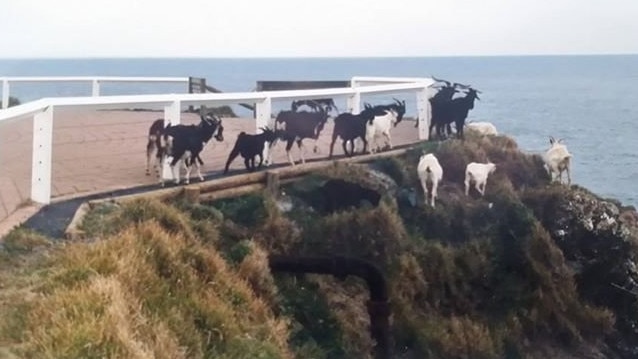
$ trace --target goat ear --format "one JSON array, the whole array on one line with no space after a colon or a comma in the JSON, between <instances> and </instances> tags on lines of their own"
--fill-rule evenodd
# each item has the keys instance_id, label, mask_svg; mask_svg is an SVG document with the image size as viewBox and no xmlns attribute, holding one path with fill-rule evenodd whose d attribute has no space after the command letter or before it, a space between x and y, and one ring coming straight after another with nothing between
<instances>
[{"instance_id":1,"label":"goat ear","mask_svg":"<svg viewBox=\"0 0 638 359\"><path fill-rule=\"evenodd\" d=\"M559 138L557 141L557 143L563 143L564 138L563 140L563 138Z\"/></svg>"},{"instance_id":2,"label":"goat ear","mask_svg":"<svg viewBox=\"0 0 638 359\"><path fill-rule=\"evenodd\" d=\"M553 137L554 136L549 136L549 138L550 144L554 144L555 140Z\"/></svg>"}]
</instances>

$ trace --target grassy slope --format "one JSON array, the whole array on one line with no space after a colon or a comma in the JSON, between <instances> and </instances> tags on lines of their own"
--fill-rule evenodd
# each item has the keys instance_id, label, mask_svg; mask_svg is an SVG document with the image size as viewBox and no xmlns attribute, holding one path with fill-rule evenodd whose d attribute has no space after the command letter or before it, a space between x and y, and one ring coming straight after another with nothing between
<instances>
[{"instance_id":1,"label":"grassy slope","mask_svg":"<svg viewBox=\"0 0 638 359\"><path fill-rule=\"evenodd\" d=\"M374 343L367 333L366 286L356 277L341 281L324 276L272 276L267 268L267 253L351 255L372 260L386 273L391 289L395 351L408 357L433 358L588 358L603 357L605 336L614 331L616 319L611 310L588 303L578 291L574 273L543 223L549 221L534 214L551 213L537 200L544 192L561 198L576 190L549 184L539 158L519 152L513 140L503 137L484 139L470 137L465 143L424 144L424 149L435 152L445 171L436 209L409 205L399 199L388 197L376 208L365 208L324 216L300 204L292 213L281 213L270 198L254 195L213 203L213 207L178 203L173 206L144 201L121 207L103 207L93 211L84 223L93 240L85 243L53 244L33 233L15 231L0 252L0 316L6 319L0 329L0 349L28 357L217 357L221 358L274 357L332 358L368 356ZM486 197L465 198L462 187L464 164L488 158L499 165L488 181ZM422 199L415 169L421 149L378 163L403 189L414 188ZM324 177L346 177L364 183L370 182L357 167L336 167L285 189L293 197L313 202L312 187Z\"/></svg>"}]
</instances>

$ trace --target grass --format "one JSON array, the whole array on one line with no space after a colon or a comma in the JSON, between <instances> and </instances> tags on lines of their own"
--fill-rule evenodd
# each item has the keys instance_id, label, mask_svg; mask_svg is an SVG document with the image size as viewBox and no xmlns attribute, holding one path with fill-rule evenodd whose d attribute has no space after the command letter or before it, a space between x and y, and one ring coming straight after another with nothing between
<instances>
[{"instance_id":1,"label":"grass","mask_svg":"<svg viewBox=\"0 0 638 359\"><path fill-rule=\"evenodd\" d=\"M173 211L173 207L150 201L125 206L109 213L108 220L124 225L117 234L101 233L91 226L94 235L104 235L102 240L71 244L52 250L49 265L37 275L31 277L30 295L24 297L24 291L3 291L5 304L19 296L21 300L7 310L0 331L2 345L22 357L91 358L96 357L222 358L254 357L269 358L291 358L292 354L287 345L289 334L287 320L276 318L266 303L255 294L248 281L230 267L214 248L196 239L184 215Z\"/></svg>"},{"instance_id":2,"label":"grass","mask_svg":"<svg viewBox=\"0 0 638 359\"><path fill-rule=\"evenodd\" d=\"M609 300L608 283L622 280L622 263L638 254L636 228L629 229L623 242L615 230L588 232L570 214L569 203L587 202L592 195L582 188L551 184L538 156L521 153L514 142L505 136L486 138L468 135L466 141L427 142L401 156L380 160L371 167L388 175L401 189L417 191L417 205L387 194L380 204L324 215L313 208L321 205L320 185L328 178L342 178L385 193L388 184L373 176L365 165L337 164L283 188L294 201L295 210L283 214L274 198L262 192L204 204L142 200L123 205L102 205L91 210L81 225L89 240L76 243L58 243L21 228L7 237L0 253L0 337L0 352L25 357L300 358L370 358L375 344L368 331L367 288L359 278L336 279L329 276L272 274L268 267L268 255L343 255L366 259L376 264L386 276L392 310L393 353L418 358L497 358L592 357L613 346L635 318L636 298ZM434 152L443 166L444 176L435 210L423 205L415 168L422 152ZM467 162L490 160L498 166L489 178L485 196L463 194L464 169ZM621 207L618 219L628 226L638 224L636 213ZM563 241L552 237L557 225L575 229ZM596 264L577 272L572 263ZM593 261L582 260L592 253L598 253ZM624 243L609 249L608 243Z\"/></svg>"}]
</instances>

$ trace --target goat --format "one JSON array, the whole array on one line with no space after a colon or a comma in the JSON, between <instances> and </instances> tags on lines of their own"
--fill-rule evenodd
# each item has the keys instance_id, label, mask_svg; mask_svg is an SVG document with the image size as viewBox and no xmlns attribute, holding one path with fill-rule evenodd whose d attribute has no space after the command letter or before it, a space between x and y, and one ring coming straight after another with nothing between
<instances>
[{"instance_id":1,"label":"goat","mask_svg":"<svg viewBox=\"0 0 638 359\"><path fill-rule=\"evenodd\" d=\"M171 163L169 163L175 184L180 184L179 168L175 166L182 160L186 169L185 183L188 184L190 180L191 165L195 164L198 177L202 182L204 179L201 173L200 167L203 163L199 155L210 139L214 137L219 142L223 141L223 129L222 121L211 116L211 114L206 116L201 116L201 122L197 125L181 125L171 126L170 124L165 128L161 132L159 149L160 163L164 163L165 158L172 157ZM164 187L164 182L158 171L158 176L160 179L160 184Z\"/></svg>"},{"instance_id":2,"label":"goat","mask_svg":"<svg viewBox=\"0 0 638 359\"><path fill-rule=\"evenodd\" d=\"M394 124L395 127L401 122L405 114L406 110L405 100L401 101L395 98L392 99L396 102L391 104L371 106L370 104L364 102L364 108L374 111L376 116L381 116L385 114L389 110L393 110L396 114L396 121Z\"/></svg>"},{"instance_id":3,"label":"goat","mask_svg":"<svg viewBox=\"0 0 638 359\"><path fill-rule=\"evenodd\" d=\"M436 157L433 154L430 153L424 154L420 157L417 168L417 173L421 183L424 193L424 200L427 205L428 199L428 193L427 182L432 182L432 188L430 198L430 204L434 209L435 205L435 199L437 196L437 187L443 176L443 170Z\"/></svg>"},{"instance_id":4,"label":"goat","mask_svg":"<svg viewBox=\"0 0 638 359\"><path fill-rule=\"evenodd\" d=\"M480 135L484 136L489 135L498 135L497 129L496 128L492 123L488 122L471 122L466 124L466 129L474 131Z\"/></svg>"},{"instance_id":5,"label":"goat","mask_svg":"<svg viewBox=\"0 0 638 359\"><path fill-rule=\"evenodd\" d=\"M325 111L313 112L309 112L303 111L299 112L287 111L281 111L276 118L275 127L278 124L285 123L285 129L279 137L287 142L286 151L290 163L294 166L295 164L290 153L293 143L296 142L300 152L301 163L305 163L304 152L302 140L306 138L311 138L315 140L313 152L318 152L318 148L317 143L320 133L323 129L328 119L328 115Z\"/></svg>"},{"instance_id":6,"label":"goat","mask_svg":"<svg viewBox=\"0 0 638 359\"><path fill-rule=\"evenodd\" d=\"M463 139L463 129L458 127L463 126L469 110L474 107L474 99L479 99L477 93L481 92L473 89L468 85L464 85L456 82L452 84L449 81L437 79L432 77L436 82L445 82L445 87L434 87L440 89L433 97L429 99L431 106L431 122L428 134L432 135L432 130L435 126L439 140L443 138L444 129L447 129L447 135L451 134L451 129L450 125L453 121L457 128L457 136ZM466 96L459 98L453 98L454 94L461 91L456 89L467 90Z\"/></svg>"},{"instance_id":7,"label":"goat","mask_svg":"<svg viewBox=\"0 0 638 359\"><path fill-rule=\"evenodd\" d=\"M473 162L469 163L466 167L464 185L465 183L465 192L466 196L469 195L469 188L471 182L475 182L475 187L478 192L483 196L484 195L486 183L489 175L495 171L496 165L488 160L488 163L479 163Z\"/></svg>"},{"instance_id":8,"label":"goat","mask_svg":"<svg viewBox=\"0 0 638 359\"><path fill-rule=\"evenodd\" d=\"M389 109L382 115L377 115L375 112L373 118L366 122L366 131L365 140L370 147L370 153L378 152L380 149L378 146L374 149L372 142L376 142L376 137L379 133L386 137L386 146L391 150L393 146L391 141L390 130L396 123L398 114L393 109Z\"/></svg>"},{"instance_id":9,"label":"goat","mask_svg":"<svg viewBox=\"0 0 638 359\"><path fill-rule=\"evenodd\" d=\"M293 101L291 104L291 110L296 113L300 106L308 106L312 110L316 112L322 111L328 113L335 109L338 113L338 109L334 102L333 98L324 98L326 99L321 99L305 100L307 99Z\"/></svg>"},{"instance_id":10,"label":"goat","mask_svg":"<svg viewBox=\"0 0 638 359\"><path fill-rule=\"evenodd\" d=\"M147 146L146 151L147 158L146 165L146 175L149 176L150 172L151 162L154 162L153 166L159 177L159 169L158 162L162 155L160 152L161 145L160 140L162 133L164 129L164 119L158 119L154 121L149 129L148 136ZM154 158L157 161L153 161Z\"/></svg>"},{"instance_id":11,"label":"goat","mask_svg":"<svg viewBox=\"0 0 638 359\"><path fill-rule=\"evenodd\" d=\"M150 168L152 163L157 175L159 176L159 164L163 156L162 148L161 139L165 129L164 124L165 120L160 118L153 122L149 129L146 152L147 156L146 175L150 175ZM213 121L213 117L208 115L206 116L200 116L200 122L199 127L201 127L205 120L209 121ZM197 159L200 165L204 164L198 154ZM176 126L172 126L172 128L179 128L185 125L178 125ZM223 126L220 133L221 138L223 139Z\"/></svg>"},{"instance_id":12,"label":"goat","mask_svg":"<svg viewBox=\"0 0 638 359\"><path fill-rule=\"evenodd\" d=\"M438 82L444 82L446 86L438 87L432 87L434 88L438 88L438 92L433 96L429 100L431 108L431 122L429 130L430 137L433 128L436 126L437 135L441 138L442 136L443 122L441 118L442 113L441 108L451 101L454 95L457 91L457 82L452 85L449 81L441 80L431 77ZM451 132L449 125L448 126L448 133ZM417 123L415 127L418 127L418 121Z\"/></svg>"},{"instance_id":13,"label":"goat","mask_svg":"<svg viewBox=\"0 0 638 359\"><path fill-rule=\"evenodd\" d=\"M347 156L353 156L355 148L354 143L355 139L360 138L364 144L363 152L365 152L367 147L366 132L366 123L374 118L374 110L367 108L356 115L349 113L343 113L338 115L334 120L334 125L328 158L332 158L334 146L337 138L341 136L344 154ZM349 141L351 145L351 149L348 153L347 146L346 146Z\"/></svg>"},{"instance_id":14,"label":"goat","mask_svg":"<svg viewBox=\"0 0 638 359\"><path fill-rule=\"evenodd\" d=\"M457 138L464 139L463 130L467 116L470 110L474 108L474 100L476 99L480 100L478 95L479 91L470 87L467 91L466 96L452 99L451 101L443 103L443 106L440 107L442 114L441 118L437 119L439 125L448 124L454 122L457 133Z\"/></svg>"},{"instance_id":15,"label":"goat","mask_svg":"<svg viewBox=\"0 0 638 359\"><path fill-rule=\"evenodd\" d=\"M562 173L567 172L567 184L571 185L571 178L570 171L572 155L568 151L566 147L562 142L562 139L555 140L551 135L550 137L550 148L544 153L542 157L549 175L550 175L551 181L555 181L555 175L558 176L559 183L562 183Z\"/></svg>"},{"instance_id":16,"label":"goat","mask_svg":"<svg viewBox=\"0 0 638 359\"><path fill-rule=\"evenodd\" d=\"M263 161L263 153L266 142L273 143L276 139L276 133L267 127L265 128L261 128L262 133L254 135L249 135L242 131L238 136L234 146L230 153L224 169L224 174L226 174L232 161L240 154L244 158L244 162L247 170L251 172L255 170L255 156L259 156L259 163L257 167L261 168Z\"/></svg>"}]
</instances>

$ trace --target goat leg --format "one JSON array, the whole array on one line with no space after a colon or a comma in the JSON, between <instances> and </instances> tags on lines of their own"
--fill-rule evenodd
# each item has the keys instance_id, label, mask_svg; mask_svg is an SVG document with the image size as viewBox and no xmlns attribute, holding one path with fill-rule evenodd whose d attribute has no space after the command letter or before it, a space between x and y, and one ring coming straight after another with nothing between
<instances>
[{"instance_id":1,"label":"goat leg","mask_svg":"<svg viewBox=\"0 0 638 359\"><path fill-rule=\"evenodd\" d=\"M386 144L391 151L393 147L391 140L391 136L389 132L384 133L384 134L386 138Z\"/></svg>"},{"instance_id":2,"label":"goat leg","mask_svg":"<svg viewBox=\"0 0 638 359\"><path fill-rule=\"evenodd\" d=\"M155 153L155 147L153 141L149 140L149 141L147 145L147 160L146 171L145 173L148 177L150 174L150 168L152 157L154 157Z\"/></svg>"},{"instance_id":3,"label":"goat leg","mask_svg":"<svg viewBox=\"0 0 638 359\"><path fill-rule=\"evenodd\" d=\"M437 180L433 181L432 186L431 200L430 205L431 203L432 208L435 208L435 199L437 196L437 186L438 186L436 181Z\"/></svg>"},{"instance_id":4,"label":"goat leg","mask_svg":"<svg viewBox=\"0 0 638 359\"><path fill-rule=\"evenodd\" d=\"M291 165L291 166L295 166L295 163L291 155L290 150L287 150L286 153L289 161Z\"/></svg>"},{"instance_id":5,"label":"goat leg","mask_svg":"<svg viewBox=\"0 0 638 359\"><path fill-rule=\"evenodd\" d=\"M198 177L200 181L204 181L204 178L201 172L201 167L200 163L196 162L195 164L197 172Z\"/></svg>"},{"instance_id":6,"label":"goat leg","mask_svg":"<svg viewBox=\"0 0 638 359\"><path fill-rule=\"evenodd\" d=\"M424 203L427 204L428 197L428 193L427 184L425 179L421 179L423 180L420 180L421 184L424 194Z\"/></svg>"},{"instance_id":7,"label":"goat leg","mask_svg":"<svg viewBox=\"0 0 638 359\"><path fill-rule=\"evenodd\" d=\"M305 147L300 139L297 143L298 147L300 151L300 155L301 163L304 164L305 164L305 156L304 158Z\"/></svg>"},{"instance_id":8,"label":"goat leg","mask_svg":"<svg viewBox=\"0 0 638 359\"><path fill-rule=\"evenodd\" d=\"M180 183L179 168L178 166L172 165L171 166L171 171L174 179L174 183L177 184L179 184Z\"/></svg>"},{"instance_id":9,"label":"goat leg","mask_svg":"<svg viewBox=\"0 0 638 359\"><path fill-rule=\"evenodd\" d=\"M482 186L477 182L476 181L475 186L476 190L481 194L482 197L484 194L484 190L485 184L482 185Z\"/></svg>"},{"instance_id":10,"label":"goat leg","mask_svg":"<svg viewBox=\"0 0 638 359\"><path fill-rule=\"evenodd\" d=\"M333 135L330 145L329 154L328 158L331 159L333 155L334 145L336 141L337 138L338 137ZM344 152L347 156L347 154L345 150L345 145L343 146L344 150ZM346 143L342 141L342 144Z\"/></svg>"}]
</instances>

